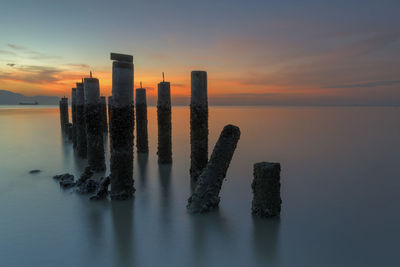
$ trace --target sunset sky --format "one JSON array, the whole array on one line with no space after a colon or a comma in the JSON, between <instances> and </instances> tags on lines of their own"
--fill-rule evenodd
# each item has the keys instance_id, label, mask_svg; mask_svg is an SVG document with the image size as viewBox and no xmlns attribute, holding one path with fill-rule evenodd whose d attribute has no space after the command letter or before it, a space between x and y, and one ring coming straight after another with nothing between
<instances>
[{"instance_id":1,"label":"sunset sky","mask_svg":"<svg viewBox=\"0 0 400 267\"><path fill-rule=\"evenodd\" d=\"M135 88L142 82L147 89L150 99L154 99L157 83L162 79L161 72L166 72L166 80L170 81L174 102L178 104L186 103L190 93L190 70L206 70L208 74L210 104L330 104L391 105L400 103L400 0L346 0L325 1L309 0L297 1L209 0L198 1L182 0L132 0L128 1L114 0L71 0L67 1L47 0L2 0L0 6L0 88L28 95L69 95L72 86L91 70L99 78L102 94L111 95L111 69L110 52L120 52L134 55L135 73Z\"/></svg>"}]
</instances>

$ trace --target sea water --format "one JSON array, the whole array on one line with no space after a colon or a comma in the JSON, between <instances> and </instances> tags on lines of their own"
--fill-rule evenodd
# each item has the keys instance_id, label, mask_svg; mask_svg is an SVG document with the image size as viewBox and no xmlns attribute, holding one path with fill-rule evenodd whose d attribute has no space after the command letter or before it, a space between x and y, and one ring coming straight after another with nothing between
<instances>
[{"instance_id":1,"label":"sea water","mask_svg":"<svg viewBox=\"0 0 400 267\"><path fill-rule=\"evenodd\" d=\"M223 126L233 124L241 128L241 137L222 187L219 209L208 214L189 214L186 209L187 200L191 193L189 170L190 166L190 120L188 107L172 107L172 119L173 165L157 165L157 116L155 107L148 108L149 132L149 155L134 155L135 198L131 201L90 201L86 195L78 195L71 190L62 190L52 176L68 172L78 177L87 165L86 161L75 157L72 144L62 139L58 107L32 107L0 106L0 266L234 266L396 266L399 260L400 220L400 109L396 107L211 107L209 113L209 151L210 155ZM281 162L281 182L282 212L279 219L258 219L251 216L253 164L260 161ZM106 154L109 159L109 136L105 136ZM32 169L40 169L41 173L29 174Z\"/></svg>"}]
</instances>

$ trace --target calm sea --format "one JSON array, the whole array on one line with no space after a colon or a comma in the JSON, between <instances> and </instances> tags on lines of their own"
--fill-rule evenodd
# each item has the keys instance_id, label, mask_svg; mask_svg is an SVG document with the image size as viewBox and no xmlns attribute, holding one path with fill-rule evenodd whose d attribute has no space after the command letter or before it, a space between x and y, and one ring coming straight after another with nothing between
<instances>
[{"instance_id":1,"label":"calm sea","mask_svg":"<svg viewBox=\"0 0 400 267\"><path fill-rule=\"evenodd\" d=\"M157 163L157 133L156 110L153 106L148 110L150 154L138 156L135 152L134 175L136 191L134 201L116 202L105 201L93 202L82 196L63 189L52 179L53 175L68 172L78 176L87 163L74 157L72 145L61 138L58 108L51 107L23 107L1 106L0 111L0 266L222 266L363 266L395 266L399 263L400 211L400 108L392 107L214 107L210 109L209 148L210 153L224 125L231 123L240 127L242 134L222 188L220 210L204 215L192 215L187 213L185 206L190 193L189 165L190 161L189 126L189 110L185 107L176 107L172 109L173 127L173 165L160 167ZM282 213L279 220L258 220L251 216L251 187L253 163L260 161L280 162L282 167L281 179ZM43 170L38 174L27 174L32 169Z\"/></svg>"}]
</instances>

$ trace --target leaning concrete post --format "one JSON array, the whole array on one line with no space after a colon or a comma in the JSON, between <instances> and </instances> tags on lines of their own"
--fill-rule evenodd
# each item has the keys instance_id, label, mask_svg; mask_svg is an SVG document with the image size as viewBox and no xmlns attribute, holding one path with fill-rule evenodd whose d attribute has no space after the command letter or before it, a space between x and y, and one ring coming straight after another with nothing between
<instances>
[{"instance_id":1,"label":"leaning concrete post","mask_svg":"<svg viewBox=\"0 0 400 267\"><path fill-rule=\"evenodd\" d=\"M107 107L106 100L105 96L101 96L100 99L100 107L101 115L102 127L102 131L106 133L108 132L107 117Z\"/></svg>"},{"instance_id":2,"label":"leaning concrete post","mask_svg":"<svg viewBox=\"0 0 400 267\"><path fill-rule=\"evenodd\" d=\"M87 141L86 130L85 115L84 98L85 100L84 93L84 88L83 83L77 83L76 98L76 123L77 141L77 145L76 149L78 157L86 158L87 154Z\"/></svg>"},{"instance_id":3,"label":"leaning concrete post","mask_svg":"<svg viewBox=\"0 0 400 267\"><path fill-rule=\"evenodd\" d=\"M207 163L208 159L208 111L207 88L207 73L204 71L191 71L191 92L190 115L190 130L191 152L191 159L190 176L195 182Z\"/></svg>"},{"instance_id":4,"label":"leaning concrete post","mask_svg":"<svg viewBox=\"0 0 400 267\"><path fill-rule=\"evenodd\" d=\"M133 85L134 73L133 56L111 53L111 60L113 60L112 87L112 106L108 106L111 108L111 129L110 133L111 141L111 157L110 161L111 175L111 198L121 200L133 197L134 192L133 167L133 123L134 119L133 114Z\"/></svg>"},{"instance_id":5,"label":"leaning concrete post","mask_svg":"<svg viewBox=\"0 0 400 267\"><path fill-rule=\"evenodd\" d=\"M87 149L88 163L90 168L94 171L102 171L106 169L105 160L103 139L102 122L102 116L100 104L100 95L99 82L97 78L85 78L84 81L85 105L85 115L87 138Z\"/></svg>"},{"instance_id":6,"label":"leaning concrete post","mask_svg":"<svg viewBox=\"0 0 400 267\"><path fill-rule=\"evenodd\" d=\"M67 125L69 122L68 103L68 98L64 97L59 101L60 119L60 121L62 132L66 134L67 132Z\"/></svg>"},{"instance_id":7,"label":"leaning concrete post","mask_svg":"<svg viewBox=\"0 0 400 267\"><path fill-rule=\"evenodd\" d=\"M72 98L71 104L72 114L72 135L73 147L76 148L77 144L77 136L76 127L77 129L76 122L76 88L72 88L71 98Z\"/></svg>"},{"instance_id":8,"label":"leaning concrete post","mask_svg":"<svg viewBox=\"0 0 400 267\"><path fill-rule=\"evenodd\" d=\"M137 131L136 140L137 152L140 153L147 153L148 151L148 129L147 112L146 89L144 88L137 88L136 91L136 133Z\"/></svg>"},{"instance_id":9,"label":"leaning concrete post","mask_svg":"<svg viewBox=\"0 0 400 267\"><path fill-rule=\"evenodd\" d=\"M261 162L254 164L253 171L254 179L252 183L253 196L252 207L252 213L260 217L272 217L279 216L281 210L280 185L280 172L281 168L279 163Z\"/></svg>"},{"instance_id":10,"label":"leaning concrete post","mask_svg":"<svg viewBox=\"0 0 400 267\"><path fill-rule=\"evenodd\" d=\"M219 138L215 146L210 159L208 163L199 177L197 183L195 190L191 197L189 198L187 207L190 212L195 213L200 213L207 212L218 206L220 200L219 193L228 168L240 137L240 130L237 126L227 125L223 129Z\"/></svg>"},{"instance_id":11,"label":"leaning concrete post","mask_svg":"<svg viewBox=\"0 0 400 267\"><path fill-rule=\"evenodd\" d=\"M172 148L171 133L172 129L171 122L171 104L170 87L170 83L163 81L158 84L158 97L157 108L158 130L158 162L162 164L167 164L172 162Z\"/></svg>"}]
</instances>

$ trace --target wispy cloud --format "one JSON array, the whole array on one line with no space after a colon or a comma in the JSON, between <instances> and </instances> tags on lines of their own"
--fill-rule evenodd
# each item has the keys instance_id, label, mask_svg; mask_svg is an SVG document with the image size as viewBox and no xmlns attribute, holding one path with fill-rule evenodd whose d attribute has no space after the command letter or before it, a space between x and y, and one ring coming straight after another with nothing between
<instances>
[{"instance_id":1,"label":"wispy cloud","mask_svg":"<svg viewBox=\"0 0 400 267\"><path fill-rule=\"evenodd\" d=\"M12 72L8 72L0 71L0 80L9 80L30 83L49 83L59 81L63 79L58 75L63 71L57 68L44 66L22 65L15 65L14 63Z\"/></svg>"},{"instance_id":2,"label":"wispy cloud","mask_svg":"<svg viewBox=\"0 0 400 267\"><path fill-rule=\"evenodd\" d=\"M383 48L388 45L399 40L400 38L400 33L396 32L388 32L390 33L375 34L367 38L356 41L346 45L340 46L325 54L322 58L322 60L331 62L341 60L346 60L357 57L363 57L370 53Z\"/></svg>"},{"instance_id":3,"label":"wispy cloud","mask_svg":"<svg viewBox=\"0 0 400 267\"><path fill-rule=\"evenodd\" d=\"M332 89L387 86L397 84L397 80L392 78L396 75L395 70L398 69L400 63L395 57L388 60L383 60L374 56L374 52L381 53L385 52L386 47L400 40L400 34L396 32L390 33L374 34L339 45L328 50L322 51L308 57L305 57L299 60L284 59L279 67L272 69L264 68L260 65L255 69L246 71L233 80L238 84L252 86L266 90L271 87L293 89L307 89L328 88ZM358 81L372 80L372 82L358 82ZM266 62L264 66L268 66L268 62Z\"/></svg>"},{"instance_id":4,"label":"wispy cloud","mask_svg":"<svg viewBox=\"0 0 400 267\"><path fill-rule=\"evenodd\" d=\"M15 53L10 51L4 50L0 50L0 55L17 55Z\"/></svg>"},{"instance_id":5,"label":"wispy cloud","mask_svg":"<svg viewBox=\"0 0 400 267\"><path fill-rule=\"evenodd\" d=\"M87 69L91 67L90 66L86 64L72 63L68 64L64 64L64 66L76 68L83 68Z\"/></svg>"},{"instance_id":6,"label":"wispy cloud","mask_svg":"<svg viewBox=\"0 0 400 267\"><path fill-rule=\"evenodd\" d=\"M7 44L8 47L13 49L16 50L24 51L28 50L26 47L14 44L9 44L11 43Z\"/></svg>"},{"instance_id":7,"label":"wispy cloud","mask_svg":"<svg viewBox=\"0 0 400 267\"><path fill-rule=\"evenodd\" d=\"M375 81L359 83L349 84L336 85L326 86L323 88L370 88L383 86L387 86L400 85L400 80L387 80L383 81Z\"/></svg>"},{"instance_id":8,"label":"wispy cloud","mask_svg":"<svg viewBox=\"0 0 400 267\"><path fill-rule=\"evenodd\" d=\"M23 53L28 56L28 58L37 60L52 59L59 59L63 57L51 55L33 50L24 46L8 43L10 44L7 44L8 47L18 53Z\"/></svg>"}]
</instances>

